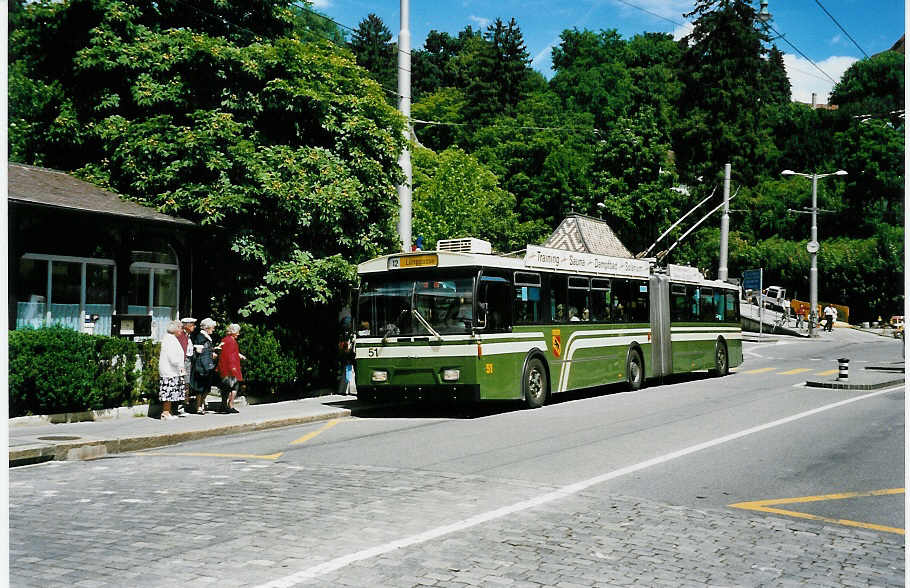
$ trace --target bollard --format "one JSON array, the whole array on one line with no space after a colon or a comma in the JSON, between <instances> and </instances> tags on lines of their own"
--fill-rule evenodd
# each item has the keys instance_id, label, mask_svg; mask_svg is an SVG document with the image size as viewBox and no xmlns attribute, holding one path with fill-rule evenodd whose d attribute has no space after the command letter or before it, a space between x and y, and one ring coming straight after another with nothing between
<instances>
[{"instance_id":1,"label":"bollard","mask_svg":"<svg viewBox=\"0 0 910 588\"><path fill-rule=\"evenodd\" d=\"M843 382L849 381L849 358L838 358L838 376L837 380Z\"/></svg>"}]
</instances>

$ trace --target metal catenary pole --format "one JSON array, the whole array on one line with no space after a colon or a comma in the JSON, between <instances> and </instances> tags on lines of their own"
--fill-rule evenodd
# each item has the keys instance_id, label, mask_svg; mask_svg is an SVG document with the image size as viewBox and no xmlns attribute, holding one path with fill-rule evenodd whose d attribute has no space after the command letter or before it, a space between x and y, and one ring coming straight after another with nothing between
<instances>
[{"instance_id":1,"label":"metal catenary pole","mask_svg":"<svg viewBox=\"0 0 910 588\"><path fill-rule=\"evenodd\" d=\"M729 223L730 212L729 205L731 169L731 163L726 163L724 170L724 186L723 195L724 199L723 214L721 221L719 265L718 274L719 281L726 281L728 277L728 245Z\"/></svg>"},{"instance_id":2,"label":"metal catenary pole","mask_svg":"<svg viewBox=\"0 0 910 588\"><path fill-rule=\"evenodd\" d=\"M408 252L411 248L412 232L411 228L412 214L412 168L409 147L410 135L411 91L410 87L411 53L409 23L409 0L400 0L400 15L401 21L398 42L398 81L399 109L406 121L404 133L406 143L399 157L399 164L405 176L404 183L398 186L398 191L400 206L399 233L403 252Z\"/></svg>"}]
</instances>

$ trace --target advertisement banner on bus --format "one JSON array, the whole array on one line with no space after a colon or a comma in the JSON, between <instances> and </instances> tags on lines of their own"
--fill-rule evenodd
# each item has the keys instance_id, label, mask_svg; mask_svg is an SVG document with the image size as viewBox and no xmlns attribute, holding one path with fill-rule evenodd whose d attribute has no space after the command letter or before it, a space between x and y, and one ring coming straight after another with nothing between
<instances>
[{"instance_id":1,"label":"advertisement banner on bus","mask_svg":"<svg viewBox=\"0 0 910 588\"><path fill-rule=\"evenodd\" d=\"M646 278L650 276L650 262L645 260L621 258L587 253L561 250L529 245L526 250L525 263L527 267L587 273L618 275Z\"/></svg>"}]
</instances>

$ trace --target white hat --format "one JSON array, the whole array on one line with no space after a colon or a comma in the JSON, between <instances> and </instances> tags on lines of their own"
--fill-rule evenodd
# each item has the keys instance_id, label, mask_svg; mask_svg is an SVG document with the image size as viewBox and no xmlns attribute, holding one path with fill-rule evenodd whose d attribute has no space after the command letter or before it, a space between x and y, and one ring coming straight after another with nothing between
<instances>
[{"instance_id":1,"label":"white hat","mask_svg":"<svg viewBox=\"0 0 910 588\"><path fill-rule=\"evenodd\" d=\"M182 323L186 323L184 324L191 323L195 323L197 319L189 317L185 317L185 318L180 319Z\"/></svg>"}]
</instances>

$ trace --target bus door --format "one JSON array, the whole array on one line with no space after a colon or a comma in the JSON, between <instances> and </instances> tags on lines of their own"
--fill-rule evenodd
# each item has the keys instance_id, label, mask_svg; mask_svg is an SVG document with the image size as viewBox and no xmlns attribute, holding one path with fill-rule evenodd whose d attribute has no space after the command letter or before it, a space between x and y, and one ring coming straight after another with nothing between
<instances>
[{"instance_id":1,"label":"bus door","mask_svg":"<svg viewBox=\"0 0 910 588\"><path fill-rule=\"evenodd\" d=\"M512 307L513 289L510 281L502 277L482 274L477 287L477 309L475 326L480 330L488 333L501 332L512 332Z\"/></svg>"},{"instance_id":2,"label":"bus door","mask_svg":"<svg viewBox=\"0 0 910 588\"><path fill-rule=\"evenodd\" d=\"M653 274L650 278L650 305L651 347L652 353L651 364L652 370L650 375L654 377L661 377L671 374L673 369L672 359L669 298L670 290L669 276L662 274Z\"/></svg>"}]
</instances>

